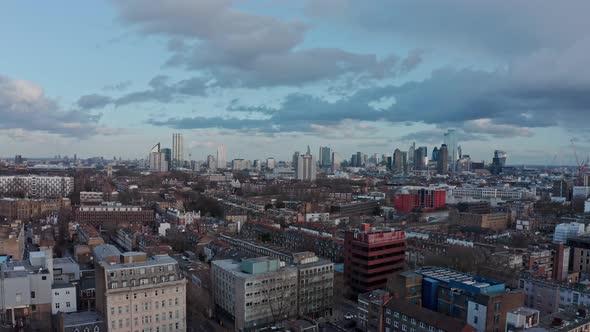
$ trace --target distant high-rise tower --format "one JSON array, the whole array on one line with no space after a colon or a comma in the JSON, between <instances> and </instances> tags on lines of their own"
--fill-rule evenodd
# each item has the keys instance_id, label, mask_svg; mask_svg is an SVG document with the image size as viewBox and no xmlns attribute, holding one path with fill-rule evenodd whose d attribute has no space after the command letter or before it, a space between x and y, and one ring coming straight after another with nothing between
<instances>
[{"instance_id":1,"label":"distant high-rise tower","mask_svg":"<svg viewBox=\"0 0 590 332\"><path fill-rule=\"evenodd\" d=\"M501 173L504 166L505 166L507 157L507 153L505 151L499 150L495 150L491 168L491 172L492 174L497 175Z\"/></svg>"},{"instance_id":2,"label":"distant high-rise tower","mask_svg":"<svg viewBox=\"0 0 590 332\"><path fill-rule=\"evenodd\" d=\"M449 165L451 171L456 171L457 161L459 159L458 150L458 145L456 133L455 129L449 129L444 135L443 139L443 143L447 145L447 148L449 152Z\"/></svg>"},{"instance_id":3,"label":"distant high-rise tower","mask_svg":"<svg viewBox=\"0 0 590 332\"><path fill-rule=\"evenodd\" d=\"M292 166L296 175L297 171L298 161L300 153L297 151L295 152L294 153L292 159Z\"/></svg>"},{"instance_id":4,"label":"distant high-rise tower","mask_svg":"<svg viewBox=\"0 0 590 332\"><path fill-rule=\"evenodd\" d=\"M164 153L160 151L160 143L158 143L152 147L150 151L149 158L149 167L151 171L158 172L166 172L170 169Z\"/></svg>"},{"instance_id":5,"label":"distant high-rise tower","mask_svg":"<svg viewBox=\"0 0 590 332\"><path fill-rule=\"evenodd\" d=\"M207 167L209 170L213 170L217 168L217 164L214 156L212 155L208 155L207 158Z\"/></svg>"},{"instance_id":6,"label":"distant high-rise tower","mask_svg":"<svg viewBox=\"0 0 590 332\"><path fill-rule=\"evenodd\" d=\"M393 151L393 171L398 174L405 173L406 169L407 160L408 156L407 152L403 151L403 152L399 149L395 149L395 151Z\"/></svg>"},{"instance_id":7,"label":"distant high-rise tower","mask_svg":"<svg viewBox=\"0 0 590 332\"><path fill-rule=\"evenodd\" d=\"M425 170L426 168L427 148L425 147L419 147L419 148L415 150L414 161L414 169L417 170Z\"/></svg>"},{"instance_id":8,"label":"distant high-rise tower","mask_svg":"<svg viewBox=\"0 0 590 332\"><path fill-rule=\"evenodd\" d=\"M330 147L322 146L321 146L319 150L319 163L321 168L326 169L331 167L331 151Z\"/></svg>"},{"instance_id":9,"label":"distant high-rise tower","mask_svg":"<svg viewBox=\"0 0 590 332\"><path fill-rule=\"evenodd\" d=\"M173 164L175 168L179 168L183 166L184 160L184 156L183 137L181 133L173 133L173 141L172 154Z\"/></svg>"},{"instance_id":10,"label":"distant high-rise tower","mask_svg":"<svg viewBox=\"0 0 590 332\"><path fill-rule=\"evenodd\" d=\"M225 169L227 167L226 154L225 144L220 144L217 149L217 168L221 169Z\"/></svg>"},{"instance_id":11,"label":"distant high-rise tower","mask_svg":"<svg viewBox=\"0 0 590 332\"><path fill-rule=\"evenodd\" d=\"M276 165L276 160L272 157L270 157L266 159L266 165L267 169L271 170L275 170L274 169Z\"/></svg>"},{"instance_id":12,"label":"distant high-rise tower","mask_svg":"<svg viewBox=\"0 0 590 332\"><path fill-rule=\"evenodd\" d=\"M310 150L309 145L306 154L299 156L297 170L297 179L304 181L315 181L316 177L316 167L315 162Z\"/></svg>"},{"instance_id":13,"label":"distant high-rise tower","mask_svg":"<svg viewBox=\"0 0 590 332\"><path fill-rule=\"evenodd\" d=\"M168 163L168 166L169 168L172 167L173 163L172 156L172 150L169 148L163 148L159 151L164 154L166 162Z\"/></svg>"},{"instance_id":14,"label":"distant high-rise tower","mask_svg":"<svg viewBox=\"0 0 590 332\"><path fill-rule=\"evenodd\" d=\"M435 146L432 152L432 161L438 161L439 154L439 150L438 147Z\"/></svg>"},{"instance_id":15,"label":"distant high-rise tower","mask_svg":"<svg viewBox=\"0 0 590 332\"><path fill-rule=\"evenodd\" d=\"M438 150L437 169L438 174L447 174L448 172L449 160L449 153L446 144L442 144L440 149Z\"/></svg>"},{"instance_id":16,"label":"distant high-rise tower","mask_svg":"<svg viewBox=\"0 0 590 332\"><path fill-rule=\"evenodd\" d=\"M413 169L415 166L415 159L414 161L415 153L415 142L413 142L408 151L408 159L409 167Z\"/></svg>"}]
</instances>

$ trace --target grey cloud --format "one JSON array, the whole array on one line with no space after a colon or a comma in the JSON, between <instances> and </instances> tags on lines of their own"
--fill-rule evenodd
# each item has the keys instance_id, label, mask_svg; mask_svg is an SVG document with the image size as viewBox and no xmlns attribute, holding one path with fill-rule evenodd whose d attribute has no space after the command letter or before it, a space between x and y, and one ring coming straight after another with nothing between
<instances>
[{"instance_id":1,"label":"grey cloud","mask_svg":"<svg viewBox=\"0 0 590 332\"><path fill-rule=\"evenodd\" d=\"M189 117L185 118L172 118L164 120L160 120L152 119L148 120L149 124L157 126L165 126L178 129L195 129L216 128L238 130L260 129L266 131L270 131L269 125L268 121L261 120L241 119L236 118L206 117Z\"/></svg>"},{"instance_id":2,"label":"grey cloud","mask_svg":"<svg viewBox=\"0 0 590 332\"><path fill-rule=\"evenodd\" d=\"M96 94L90 94L82 96L78 99L77 104L79 108L87 110L91 109L102 108L111 103L112 99L108 96Z\"/></svg>"},{"instance_id":3,"label":"grey cloud","mask_svg":"<svg viewBox=\"0 0 590 332\"><path fill-rule=\"evenodd\" d=\"M132 85L132 81L128 80L126 81L124 81L109 85L107 85L102 88L102 90L107 91L116 91L120 92L125 90Z\"/></svg>"},{"instance_id":4,"label":"grey cloud","mask_svg":"<svg viewBox=\"0 0 590 332\"><path fill-rule=\"evenodd\" d=\"M201 71L213 76L219 85L228 87L243 86L250 87L288 85L297 85L329 79L336 79L345 74L353 74L376 78L391 77L411 69L420 62L415 54L401 62L396 56L390 56L380 59L374 54L360 54L332 48L320 48L304 49L300 48L307 28L302 22L282 21L271 17L252 14L232 8L232 1L207 0L197 1L182 0L162 2L158 1L114 1L120 11L121 22L138 27L142 33L169 36L168 49L173 55L166 63L171 66L178 66L191 70Z\"/></svg>"},{"instance_id":5,"label":"grey cloud","mask_svg":"<svg viewBox=\"0 0 590 332\"><path fill-rule=\"evenodd\" d=\"M178 100L187 96L204 96L206 93L208 79L201 77L194 77L178 81L170 84L168 76L160 75L153 78L148 83L149 88L145 90L131 92L118 97L111 97L103 95L95 94L86 95L79 98L77 105L82 109L92 109L101 108L111 104L119 106L135 103L150 102L155 102L166 103Z\"/></svg>"},{"instance_id":6,"label":"grey cloud","mask_svg":"<svg viewBox=\"0 0 590 332\"><path fill-rule=\"evenodd\" d=\"M503 56L507 55L528 54L532 51L555 47L558 48L570 45L585 36L588 26L586 13L590 10L590 2L583 0L574 0L557 4L551 0L529 0L515 1L507 0L487 1L453 0L444 1L430 0L405 1L397 0L367 1L344 0L308 0L308 7L313 9L331 6L331 10L317 10L311 12L320 19L334 19L350 24L357 24L371 32L388 34L398 41L401 40L414 44L419 43L431 47L455 50L468 50Z\"/></svg>"},{"instance_id":7,"label":"grey cloud","mask_svg":"<svg viewBox=\"0 0 590 332\"><path fill-rule=\"evenodd\" d=\"M44 91L40 87L29 81L14 79L0 75L0 129L19 129L45 132L70 137L86 138L98 133L101 129L98 124L100 116L77 110L69 111L62 110L55 101L45 96Z\"/></svg>"},{"instance_id":8,"label":"grey cloud","mask_svg":"<svg viewBox=\"0 0 590 332\"><path fill-rule=\"evenodd\" d=\"M351 95L333 102L305 94L292 94L287 96L278 108L265 107L238 106L234 101L227 110L254 113L267 117L267 130L308 132L312 125L335 126L348 119L359 121L384 121L397 124L414 123L430 124L442 128L454 127L462 130L465 134L482 135L489 137L528 137L533 135L533 128L558 126L579 130L586 128L590 118L590 77L582 75L576 80L567 80L567 74L574 68L579 68L582 74L590 68L590 59L583 57L571 58L573 54L585 49L581 46L555 54L549 54L536 60L524 58L514 63L508 68L491 71L446 68L433 71L430 77L422 81L362 89ZM376 109L369 105L383 98L392 98L396 101L390 107Z\"/></svg>"}]
</instances>

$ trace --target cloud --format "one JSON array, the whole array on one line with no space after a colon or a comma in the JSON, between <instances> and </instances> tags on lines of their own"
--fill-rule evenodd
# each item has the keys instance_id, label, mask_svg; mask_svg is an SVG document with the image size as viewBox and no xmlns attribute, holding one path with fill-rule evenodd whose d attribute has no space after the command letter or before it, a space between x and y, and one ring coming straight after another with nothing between
<instances>
[{"instance_id":1,"label":"cloud","mask_svg":"<svg viewBox=\"0 0 590 332\"><path fill-rule=\"evenodd\" d=\"M112 101L111 97L103 95L95 94L85 95L80 97L77 102L78 107L86 110L93 109L102 108L111 103Z\"/></svg>"},{"instance_id":2,"label":"cloud","mask_svg":"<svg viewBox=\"0 0 590 332\"><path fill-rule=\"evenodd\" d=\"M120 82L113 84L104 86L102 89L104 91L118 91L118 92L126 90L126 89L132 85L132 81L131 80L127 80L125 81Z\"/></svg>"},{"instance_id":3,"label":"cloud","mask_svg":"<svg viewBox=\"0 0 590 332\"><path fill-rule=\"evenodd\" d=\"M306 94L296 93L287 95L279 107L259 106L240 106L234 101L227 110L233 112L245 112L252 116L257 114L265 119L255 122L257 127L272 131L305 132L312 130L312 125L335 126L347 120L376 122L383 121L393 124L422 123L444 128L453 127L462 129L465 133L486 135L493 137L531 137L535 128L560 127L582 130L587 127L590 116L590 58L579 55L590 53L590 42L580 42L567 49L539 52L529 56L516 58L508 67L491 70L444 68L433 71L431 76L421 81L412 81L397 85L375 86L359 90L349 96L333 101ZM232 128L239 128L239 118L231 118ZM244 126L249 127L252 123L247 121Z\"/></svg>"},{"instance_id":4,"label":"cloud","mask_svg":"<svg viewBox=\"0 0 590 332\"><path fill-rule=\"evenodd\" d=\"M307 5L308 13L319 20L329 19L362 28L373 33L389 36L394 40L441 49L480 52L501 57L526 54L545 48L558 48L570 45L585 35L588 27L586 14L590 9L590 2L583 0L573 0L557 5L552 0L524 0L515 2L510 0L485 1L455 0L442 1L432 0L403 1L399 0L364 1L346 0L308 0Z\"/></svg>"},{"instance_id":5,"label":"cloud","mask_svg":"<svg viewBox=\"0 0 590 332\"><path fill-rule=\"evenodd\" d=\"M190 96L204 96L206 93L208 79L201 77L194 77L182 80L169 84L169 77L164 75L157 75L148 82L149 89L131 92L118 97L113 97L97 94L91 94L82 96L78 99L77 104L82 110L102 108L110 104L117 106L127 105L133 103L154 102L167 103L179 100L183 97Z\"/></svg>"},{"instance_id":6,"label":"cloud","mask_svg":"<svg viewBox=\"0 0 590 332\"><path fill-rule=\"evenodd\" d=\"M43 89L30 81L15 79L0 75L0 130L23 130L38 131L70 137L86 138L97 133L100 128L98 124L100 116L77 110L68 111L60 109L59 105L53 100L45 96Z\"/></svg>"},{"instance_id":7,"label":"cloud","mask_svg":"<svg viewBox=\"0 0 590 332\"><path fill-rule=\"evenodd\" d=\"M228 0L207 0L197 1L187 0L165 1L122 1L114 1L120 14L119 21L138 28L141 33L148 35L160 35L170 38L167 49L173 54L166 64L206 73L215 78L217 85L229 87L298 86L307 83L340 78L346 74L352 74L375 78L391 77L411 70L420 63L418 54L412 53L409 58L400 60L399 56L392 55L380 58L370 53L363 54L351 52L336 48L303 48L302 45L308 26L301 21L285 21L272 17L253 14L232 7L233 2Z\"/></svg>"},{"instance_id":8,"label":"cloud","mask_svg":"<svg viewBox=\"0 0 590 332\"><path fill-rule=\"evenodd\" d=\"M264 120L257 120L233 118L211 117L197 117L173 118L162 120L151 119L147 121L148 123L155 126L165 126L177 129L194 129L215 128L239 130L259 129L265 131L270 131L268 122Z\"/></svg>"}]
</instances>

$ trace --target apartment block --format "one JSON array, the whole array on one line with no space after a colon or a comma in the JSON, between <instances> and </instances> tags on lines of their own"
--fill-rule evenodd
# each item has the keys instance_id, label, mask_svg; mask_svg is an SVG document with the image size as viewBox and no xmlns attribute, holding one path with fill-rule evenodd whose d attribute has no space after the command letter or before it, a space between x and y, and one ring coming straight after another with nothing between
<instances>
[{"instance_id":1,"label":"apartment block","mask_svg":"<svg viewBox=\"0 0 590 332\"><path fill-rule=\"evenodd\" d=\"M35 328L46 327L47 322L51 321L52 305L52 285L51 270L44 266L38 266L30 260L28 261L11 261L3 263L0 270L0 323L19 329L24 328L28 329Z\"/></svg>"},{"instance_id":2,"label":"apartment block","mask_svg":"<svg viewBox=\"0 0 590 332\"><path fill-rule=\"evenodd\" d=\"M114 250L109 253L105 252L109 260L100 261L101 255L98 256L96 272L96 302L97 310L104 318L109 331L186 331L186 281L179 268L177 261L166 255L147 258L145 253L135 252L121 254L119 261L112 261ZM93 249L100 252L100 246Z\"/></svg>"},{"instance_id":3,"label":"apartment block","mask_svg":"<svg viewBox=\"0 0 590 332\"><path fill-rule=\"evenodd\" d=\"M0 176L0 195L9 196L19 196L41 198L54 198L65 197L74 192L74 177L45 176L27 175L25 176Z\"/></svg>"},{"instance_id":4,"label":"apartment block","mask_svg":"<svg viewBox=\"0 0 590 332\"><path fill-rule=\"evenodd\" d=\"M489 279L471 275L446 268L436 267L428 267L414 271L423 276L422 287L422 293L423 307L461 320L474 327L479 331L486 331L495 332L505 328L507 312L514 310L524 305L525 299L524 292L519 290L515 291L508 290L504 283Z\"/></svg>"},{"instance_id":5,"label":"apartment block","mask_svg":"<svg viewBox=\"0 0 590 332\"><path fill-rule=\"evenodd\" d=\"M419 306L406 301L401 300L391 299L384 306L384 332L410 331L419 332L474 332L478 330L462 321L437 312Z\"/></svg>"},{"instance_id":6,"label":"apartment block","mask_svg":"<svg viewBox=\"0 0 590 332\"><path fill-rule=\"evenodd\" d=\"M70 201L68 198L46 199L31 199L25 198L21 199L13 198L0 198L0 216L8 219L9 220L22 220L26 221L35 216L40 216L49 212L61 210L61 208L70 206Z\"/></svg>"},{"instance_id":7,"label":"apartment block","mask_svg":"<svg viewBox=\"0 0 590 332\"><path fill-rule=\"evenodd\" d=\"M152 225L154 221L154 214L153 210L144 208L139 206L129 206L111 203L103 203L102 205L90 206L81 206L73 210L73 217L76 222L85 224L89 224L97 227L99 226L105 228L117 228L132 225Z\"/></svg>"},{"instance_id":8,"label":"apartment block","mask_svg":"<svg viewBox=\"0 0 590 332\"><path fill-rule=\"evenodd\" d=\"M416 305L422 305L422 284L423 276L412 271L404 271L393 275L388 281L387 288L393 298L399 300L403 300Z\"/></svg>"},{"instance_id":9,"label":"apartment block","mask_svg":"<svg viewBox=\"0 0 590 332\"><path fill-rule=\"evenodd\" d=\"M25 246L25 237L24 224L19 221L15 221L8 224L0 224L0 255L12 257L13 260L21 260L23 257Z\"/></svg>"},{"instance_id":10,"label":"apartment block","mask_svg":"<svg viewBox=\"0 0 590 332\"><path fill-rule=\"evenodd\" d=\"M504 213L483 213L485 214L476 213L460 212L456 210L451 210L449 214L449 222L452 224L467 227L483 229L488 229L492 231L501 231L506 229L508 225L508 214Z\"/></svg>"},{"instance_id":11,"label":"apartment block","mask_svg":"<svg viewBox=\"0 0 590 332\"><path fill-rule=\"evenodd\" d=\"M293 253L293 262L297 269L297 294L297 311L299 316L315 318L330 316L332 313L334 291L333 287L334 283L334 265L332 262L319 258L312 252L302 252L300 253Z\"/></svg>"},{"instance_id":12,"label":"apartment block","mask_svg":"<svg viewBox=\"0 0 590 332\"><path fill-rule=\"evenodd\" d=\"M365 332L380 332L384 330L383 321L383 306L390 298L390 293L384 290L379 289L359 295L357 301L357 319L356 317L357 324L356 329Z\"/></svg>"},{"instance_id":13,"label":"apartment block","mask_svg":"<svg viewBox=\"0 0 590 332\"><path fill-rule=\"evenodd\" d=\"M268 257L260 257L258 258L245 259L240 262L229 260L212 261L211 271L212 294L216 308L219 312L228 316L234 320L234 331L253 331L297 315L297 268L290 266L281 266L281 262L277 259L272 259Z\"/></svg>"},{"instance_id":14,"label":"apartment block","mask_svg":"<svg viewBox=\"0 0 590 332\"><path fill-rule=\"evenodd\" d=\"M397 271L401 271L405 262L406 239L404 231L398 231L388 228L378 228L372 227L368 224L363 224L361 229L346 231L345 236L345 279L354 294L358 294L365 293L372 290L385 288L388 277Z\"/></svg>"}]
</instances>

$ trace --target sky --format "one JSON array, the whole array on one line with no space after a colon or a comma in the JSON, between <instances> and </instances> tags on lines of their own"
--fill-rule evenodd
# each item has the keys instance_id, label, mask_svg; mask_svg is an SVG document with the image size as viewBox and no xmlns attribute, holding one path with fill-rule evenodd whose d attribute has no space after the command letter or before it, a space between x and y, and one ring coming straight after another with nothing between
<instances>
[{"instance_id":1,"label":"sky","mask_svg":"<svg viewBox=\"0 0 590 332\"><path fill-rule=\"evenodd\" d=\"M484 1L460 0L370 0L202 0L10 1L0 3L0 156L47 157L65 155L143 158L157 141L170 148L173 132L183 133L187 157L201 161L225 143L228 158L260 159L270 157L289 161L294 151L318 151L319 145L332 147L343 159L355 152L387 154L398 148L406 151L412 142L431 149L441 144L444 131L456 128L462 151L476 160L491 160L494 149L507 150L509 164L574 164L573 140L581 160L590 154L590 23L586 16L590 9L588 0L557 2L549 0L506 0Z\"/></svg>"}]
</instances>

